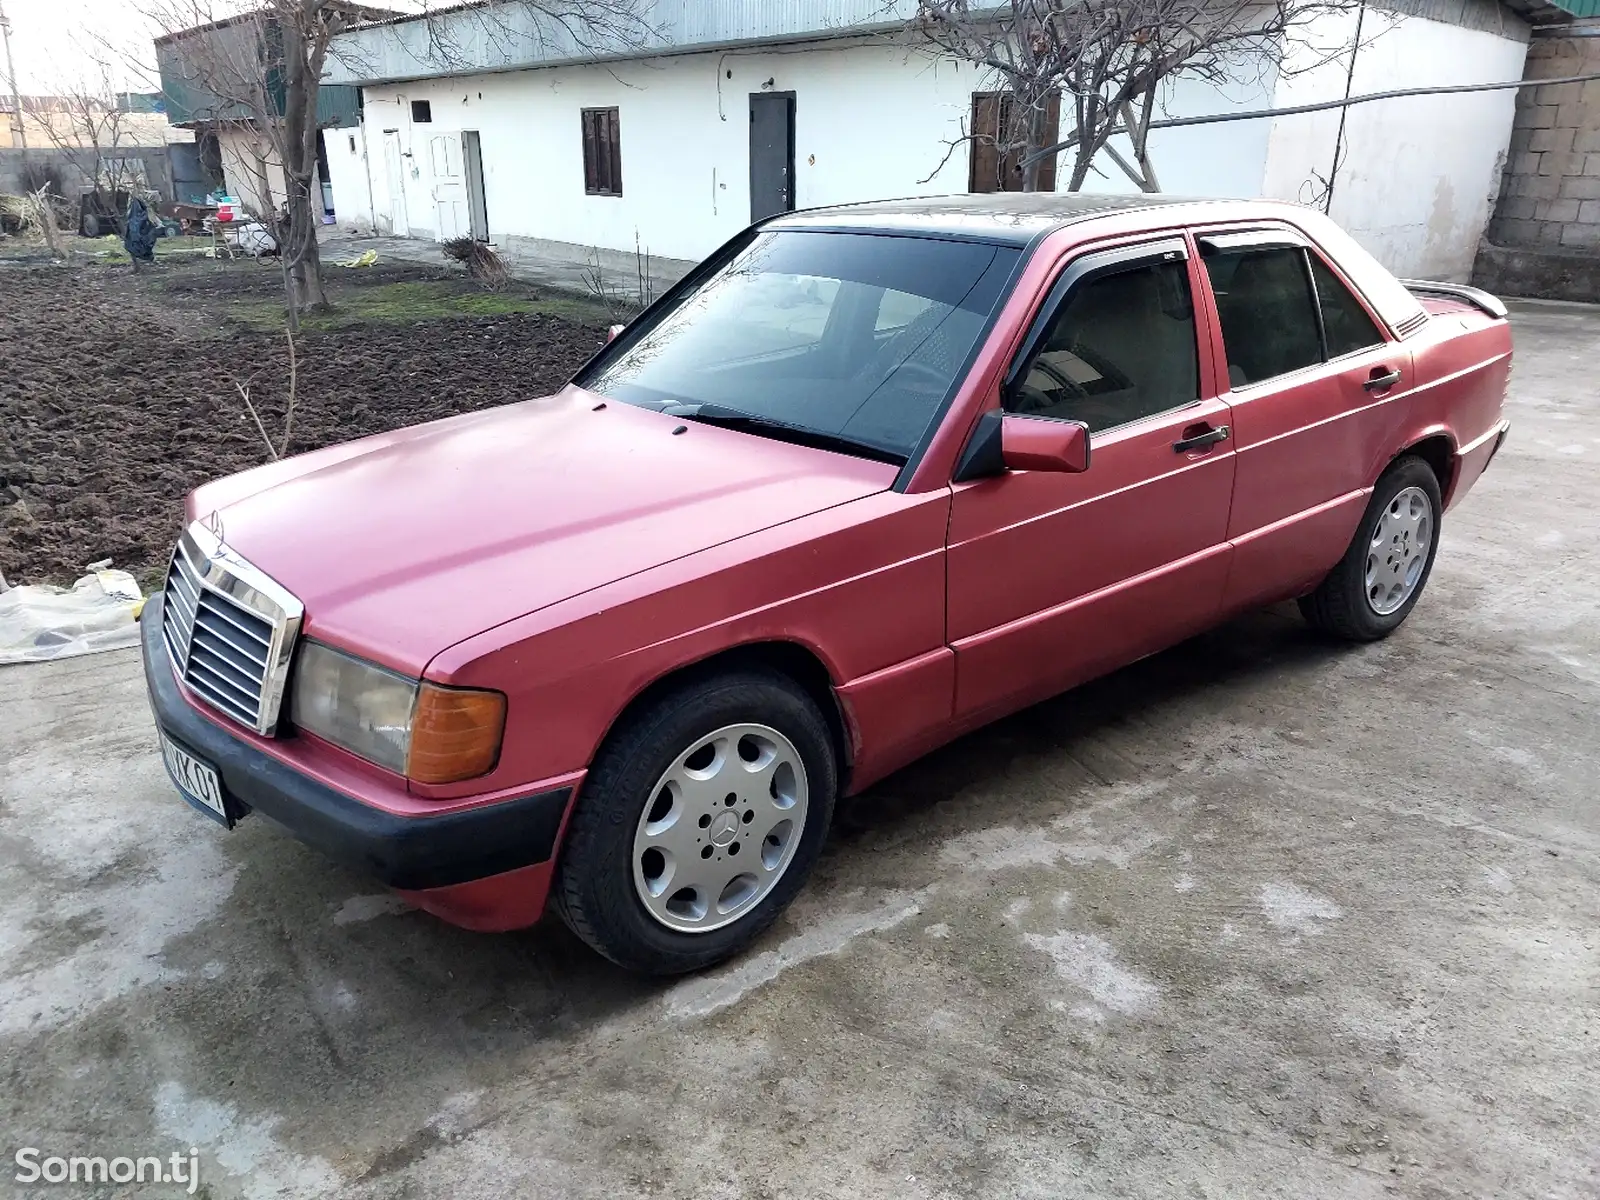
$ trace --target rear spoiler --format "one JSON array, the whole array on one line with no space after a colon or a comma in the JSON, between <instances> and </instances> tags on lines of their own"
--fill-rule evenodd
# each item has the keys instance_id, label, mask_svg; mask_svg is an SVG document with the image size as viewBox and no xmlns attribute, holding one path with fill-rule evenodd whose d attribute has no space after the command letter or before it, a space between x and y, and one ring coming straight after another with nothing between
<instances>
[{"instance_id":1,"label":"rear spoiler","mask_svg":"<svg viewBox=\"0 0 1600 1200\"><path fill-rule=\"evenodd\" d=\"M1506 306L1496 297L1479 289L1464 285L1407 279L1402 279L1401 284L1414 294L1437 295L1465 301L1485 313L1498 319L1506 319L1508 312Z\"/></svg>"}]
</instances>

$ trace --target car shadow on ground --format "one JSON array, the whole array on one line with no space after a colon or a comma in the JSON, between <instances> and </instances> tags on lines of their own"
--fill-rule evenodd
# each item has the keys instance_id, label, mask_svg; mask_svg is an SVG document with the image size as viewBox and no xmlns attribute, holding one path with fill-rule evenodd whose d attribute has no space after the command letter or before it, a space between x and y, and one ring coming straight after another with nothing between
<instances>
[{"instance_id":1,"label":"car shadow on ground","mask_svg":"<svg viewBox=\"0 0 1600 1200\"><path fill-rule=\"evenodd\" d=\"M634 977L604 960L573 936L552 913L535 929L509 934L474 934L386 902L376 887L262 823L233 855L242 872L220 929L234 955L253 958L252 968L234 986L271 995L281 1017L268 1032L245 1005L218 1009L215 996L177 999L194 1041L215 1044L224 1057L272 1055L265 1077L299 1077L326 1070L355 1088L387 1056L403 1050L417 1077L445 1085L464 1074L481 1086L503 1073L561 1072L560 1047L609 1028L619 1031L660 1020L658 1005L675 981ZM1172 718L1174 706L1205 704L1208 695L1235 691L1269 672L1301 672L1350 651L1308 631L1290 606L1246 617L968 735L840 805L816 885L852 878L866 855L886 842L913 843L941 803L940 821L983 822L983 813L960 811L1005 784L1006 765L1021 757L1068 758L1082 766L1086 744L1121 721ZM381 909L381 919L346 921L326 916L354 902ZM746 957L770 951L794 931L782 919ZM1060 816L1057 797L1049 814L1011 811L1005 819ZM199 955L216 955L215 944L194 949ZM1119 769L1130 774L1144 769L1134 762ZM1086 766L1085 780L1102 778ZM354 992L360 1004L340 999Z\"/></svg>"},{"instance_id":2,"label":"car shadow on ground","mask_svg":"<svg viewBox=\"0 0 1600 1200\"><path fill-rule=\"evenodd\" d=\"M1098 735L1133 718L1152 718L1175 706L1228 692L1263 673L1312 667L1349 652L1350 647L1309 630L1292 603L1250 613L1224 625L974 731L898 771L839 805L829 843L833 854L848 854L850 845L866 840L895 840L931 810L997 779L1007 762L1026 757L1062 756L1078 764L1086 778L1106 783L1100 771L1076 752Z\"/></svg>"}]
</instances>

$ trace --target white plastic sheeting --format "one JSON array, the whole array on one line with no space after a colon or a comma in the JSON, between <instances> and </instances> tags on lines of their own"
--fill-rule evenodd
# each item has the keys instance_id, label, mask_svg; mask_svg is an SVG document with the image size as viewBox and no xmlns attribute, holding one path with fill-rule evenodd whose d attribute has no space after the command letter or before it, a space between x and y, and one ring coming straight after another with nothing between
<instances>
[{"instance_id":1,"label":"white plastic sheeting","mask_svg":"<svg viewBox=\"0 0 1600 1200\"><path fill-rule=\"evenodd\" d=\"M48 585L30 585L6 588L0 579L0 664L41 661L137 645L139 638L137 620L145 599L133 575L99 563L69 589Z\"/></svg>"}]
</instances>

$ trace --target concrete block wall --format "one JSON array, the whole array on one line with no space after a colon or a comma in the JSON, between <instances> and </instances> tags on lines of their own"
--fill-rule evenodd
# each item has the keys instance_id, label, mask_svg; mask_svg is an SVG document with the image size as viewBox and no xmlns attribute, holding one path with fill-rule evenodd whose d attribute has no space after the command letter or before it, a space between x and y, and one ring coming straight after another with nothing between
<instances>
[{"instance_id":1,"label":"concrete block wall","mask_svg":"<svg viewBox=\"0 0 1600 1200\"><path fill-rule=\"evenodd\" d=\"M75 200L77 189L91 185L94 166L93 153L87 150L47 148L22 148L0 147L0 195L21 192L28 165L55 170L63 187L69 191L69 199ZM146 147L120 147L106 156L142 160L145 176L151 188L164 198L172 196L172 172L167 144Z\"/></svg>"},{"instance_id":2,"label":"concrete block wall","mask_svg":"<svg viewBox=\"0 0 1600 1200\"><path fill-rule=\"evenodd\" d=\"M1500 195L1488 233L1489 240L1499 246L1556 251L1600 252L1600 79L1584 83L1548 84L1518 90L1513 130ZM1600 37L1538 37L1529 46L1524 77L1530 81L1600 73Z\"/></svg>"}]
</instances>

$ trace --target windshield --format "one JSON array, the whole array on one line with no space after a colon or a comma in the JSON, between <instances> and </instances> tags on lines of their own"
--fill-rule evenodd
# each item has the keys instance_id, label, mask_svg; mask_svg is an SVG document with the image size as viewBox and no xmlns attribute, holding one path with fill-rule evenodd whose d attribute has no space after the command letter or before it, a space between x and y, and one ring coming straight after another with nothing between
<instances>
[{"instance_id":1,"label":"windshield","mask_svg":"<svg viewBox=\"0 0 1600 1200\"><path fill-rule=\"evenodd\" d=\"M1001 294L1020 253L1016 248L917 237L804 231L764 232L657 320L637 340L602 360L579 381L583 387L618 401L695 416L692 406L705 406L707 418L746 415L760 419L741 426L761 434L764 422L819 434L844 447L854 445L904 462L952 389Z\"/></svg>"}]
</instances>

